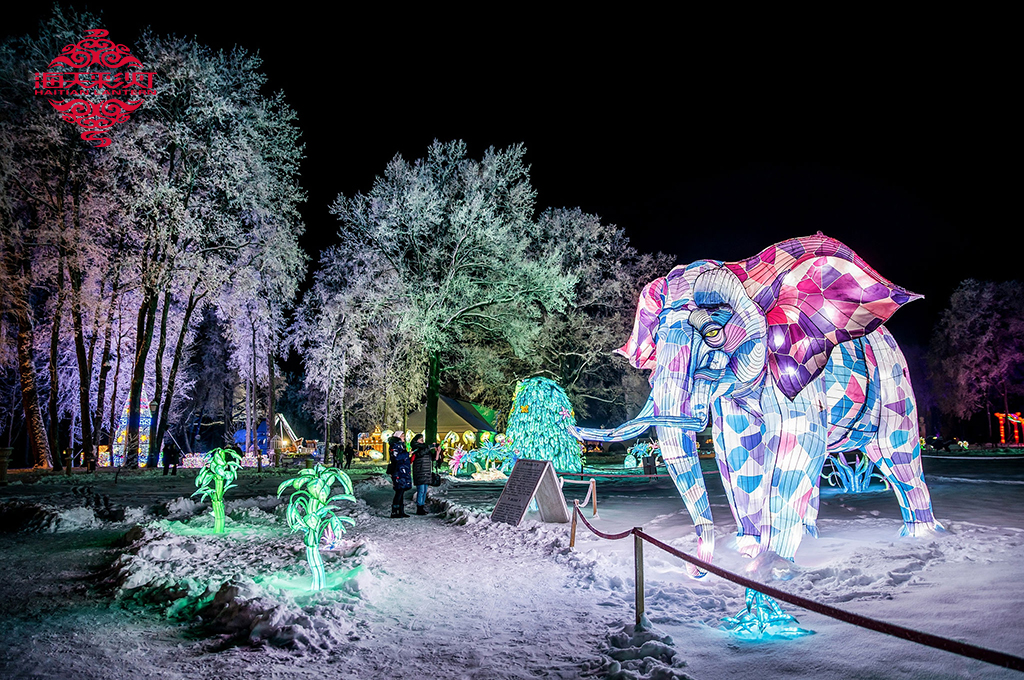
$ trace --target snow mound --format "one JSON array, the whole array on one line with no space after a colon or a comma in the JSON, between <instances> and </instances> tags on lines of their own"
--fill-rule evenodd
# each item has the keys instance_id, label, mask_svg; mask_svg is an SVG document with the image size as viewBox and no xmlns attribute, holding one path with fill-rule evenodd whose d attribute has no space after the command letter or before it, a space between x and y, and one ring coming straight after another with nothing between
<instances>
[{"instance_id":1,"label":"snow mound","mask_svg":"<svg viewBox=\"0 0 1024 680\"><path fill-rule=\"evenodd\" d=\"M381 475L368 478L357 485L358 486L362 486L364 485L372 487L391 487L392 483L390 477L385 475Z\"/></svg>"},{"instance_id":2,"label":"snow mound","mask_svg":"<svg viewBox=\"0 0 1024 680\"><path fill-rule=\"evenodd\" d=\"M55 508L32 502L18 500L0 501L0 531L7 533L32 532L50 532L54 531L59 521L59 516Z\"/></svg>"},{"instance_id":3,"label":"snow mound","mask_svg":"<svg viewBox=\"0 0 1024 680\"><path fill-rule=\"evenodd\" d=\"M471 476L472 479L476 481L493 481L504 480L509 477L496 468L491 468L480 472L474 472Z\"/></svg>"},{"instance_id":4,"label":"snow mound","mask_svg":"<svg viewBox=\"0 0 1024 680\"><path fill-rule=\"evenodd\" d=\"M136 529L125 538L132 541L126 552L115 561L108 583L119 600L159 609L166 617L194 623L205 633L219 638L223 646L239 645L260 646L266 644L300 650L330 649L354 636L357 624L351 613L362 599L377 593L376 580L365 564L372 552L363 541L339 538L332 551L322 551L327 574L327 587L318 593L309 591L310 578L301 538L288 532L287 526L275 515L259 508L260 503L240 503L229 518L227 534L212 534L203 514L187 523L162 519Z\"/></svg>"},{"instance_id":5,"label":"snow mound","mask_svg":"<svg viewBox=\"0 0 1024 680\"><path fill-rule=\"evenodd\" d=\"M173 518L179 518L188 517L196 514L203 507L203 503L197 502L192 498L179 497L166 504L165 508L168 517Z\"/></svg>"},{"instance_id":6,"label":"snow mound","mask_svg":"<svg viewBox=\"0 0 1024 680\"><path fill-rule=\"evenodd\" d=\"M59 508L47 505L17 500L0 502L0 531L11 533L42 533L71 532L86 529L93 529L102 526L103 521L91 507L81 507Z\"/></svg>"},{"instance_id":7,"label":"snow mound","mask_svg":"<svg viewBox=\"0 0 1024 680\"><path fill-rule=\"evenodd\" d=\"M621 632L608 635L608 647L604 652L611 660L605 668L606 677L610 680L654 680L691 679L690 675L681 670L686 664L674 649L672 638L656 631L647 624L638 629L632 624L626 624Z\"/></svg>"}]
</instances>

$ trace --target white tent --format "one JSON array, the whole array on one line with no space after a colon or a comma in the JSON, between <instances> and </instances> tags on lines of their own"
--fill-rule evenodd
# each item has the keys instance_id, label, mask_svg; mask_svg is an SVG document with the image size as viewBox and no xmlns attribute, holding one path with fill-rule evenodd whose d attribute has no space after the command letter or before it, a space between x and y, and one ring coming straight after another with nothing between
<instances>
[{"instance_id":1,"label":"white tent","mask_svg":"<svg viewBox=\"0 0 1024 680\"><path fill-rule=\"evenodd\" d=\"M479 432L484 431L496 432L492 423L494 415L493 411L481 406L441 395L438 400L438 421L437 430L439 435L443 437L447 432L454 432L460 435L467 431ZM426 408L424 407L407 416L407 428L413 432L421 432L425 430L426 416Z\"/></svg>"}]
</instances>

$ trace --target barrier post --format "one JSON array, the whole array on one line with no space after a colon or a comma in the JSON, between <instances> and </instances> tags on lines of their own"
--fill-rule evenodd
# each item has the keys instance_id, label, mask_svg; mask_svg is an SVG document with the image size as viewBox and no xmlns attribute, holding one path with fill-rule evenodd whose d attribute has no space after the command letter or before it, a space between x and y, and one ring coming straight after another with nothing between
<instances>
[{"instance_id":1,"label":"barrier post","mask_svg":"<svg viewBox=\"0 0 1024 680\"><path fill-rule=\"evenodd\" d=\"M639 630L645 613L644 592L643 549L643 539L635 532L642 531L642 527L634 527L634 537L635 585L636 630Z\"/></svg>"},{"instance_id":2,"label":"barrier post","mask_svg":"<svg viewBox=\"0 0 1024 680\"><path fill-rule=\"evenodd\" d=\"M590 480L593 503L593 511L592 516L597 518L597 500L596 483L596 479L592 477Z\"/></svg>"},{"instance_id":3,"label":"barrier post","mask_svg":"<svg viewBox=\"0 0 1024 680\"><path fill-rule=\"evenodd\" d=\"M570 549L573 549L575 544L577 524L577 514L579 511L579 504L578 500L574 500L574 505L571 522Z\"/></svg>"}]
</instances>

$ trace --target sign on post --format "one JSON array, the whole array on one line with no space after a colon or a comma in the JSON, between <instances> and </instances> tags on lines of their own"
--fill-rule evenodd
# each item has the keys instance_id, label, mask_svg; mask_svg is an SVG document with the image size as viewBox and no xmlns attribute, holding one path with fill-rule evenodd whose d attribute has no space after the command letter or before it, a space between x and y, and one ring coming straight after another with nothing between
<instances>
[{"instance_id":1,"label":"sign on post","mask_svg":"<svg viewBox=\"0 0 1024 680\"><path fill-rule=\"evenodd\" d=\"M518 526L521 522L531 501L536 497L542 522L565 523L570 522L570 515L552 463L548 461L525 459L518 459L511 474L491 515L491 520Z\"/></svg>"}]
</instances>

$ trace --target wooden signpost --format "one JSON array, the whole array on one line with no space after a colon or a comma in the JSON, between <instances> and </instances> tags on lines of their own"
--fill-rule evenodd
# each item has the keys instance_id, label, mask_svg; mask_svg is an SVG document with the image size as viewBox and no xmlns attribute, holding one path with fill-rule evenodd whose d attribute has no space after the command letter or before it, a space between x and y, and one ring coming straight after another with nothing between
<instances>
[{"instance_id":1,"label":"wooden signpost","mask_svg":"<svg viewBox=\"0 0 1024 680\"><path fill-rule=\"evenodd\" d=\"M491 520L518 526L521 522L531 501L536 497L542 522L566 523L570 521L570 515L551 461L519 459L516 463L511 474L491 515Z\"/></svg>"}]
</instances>

